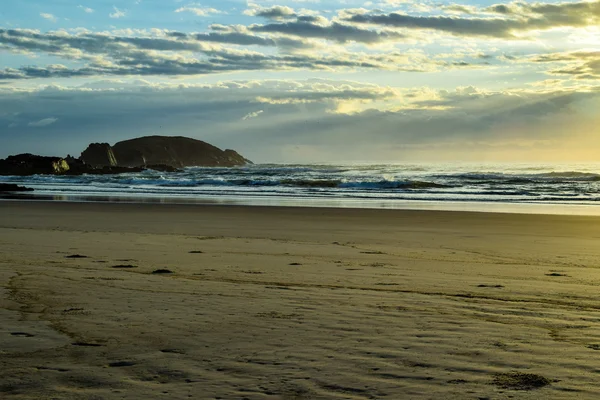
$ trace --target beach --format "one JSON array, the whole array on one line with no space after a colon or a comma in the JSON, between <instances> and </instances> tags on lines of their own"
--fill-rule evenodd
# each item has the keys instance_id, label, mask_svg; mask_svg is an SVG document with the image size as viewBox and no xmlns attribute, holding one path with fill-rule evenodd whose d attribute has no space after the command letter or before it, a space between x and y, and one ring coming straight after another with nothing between
<instances>
[{"instance_id":1,"label":"beach","mask_svg":"<svg viewBox=\"0 0 600 400\"><path fill-rule=\"evenodd\" d=\"M0 398L15 399L206 399L591 399L600 397L597 360L600 353L600 217L590 216L370 209L4 201L0 203Z\"/></svg>"}]
</instances>

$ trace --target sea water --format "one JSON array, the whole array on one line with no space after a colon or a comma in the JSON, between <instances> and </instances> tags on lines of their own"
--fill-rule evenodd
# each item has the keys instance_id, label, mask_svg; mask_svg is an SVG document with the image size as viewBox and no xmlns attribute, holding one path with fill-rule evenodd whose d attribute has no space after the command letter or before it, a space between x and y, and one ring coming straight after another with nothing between
<instances>
[{"instance_id":1,"label":"sea water","mask_svg":"<svg viewBox=\"0 0 600 400\"><path fill-rule=\"evenodd\" d=\"M143 172L108 175L57 176L45 175L25 176L0 176L0 182L21 184L36 190L21 198L31 198L76 201L120 201L186 203L215 203L288 206L321 206L328 207L450 209L483 211L551 212L600 215L600 163L559 164L425 163L406 164L336 165L288 165L262 164L230 168L189 167L172 173L147 170Z\"/></svg>"}]
</instances>

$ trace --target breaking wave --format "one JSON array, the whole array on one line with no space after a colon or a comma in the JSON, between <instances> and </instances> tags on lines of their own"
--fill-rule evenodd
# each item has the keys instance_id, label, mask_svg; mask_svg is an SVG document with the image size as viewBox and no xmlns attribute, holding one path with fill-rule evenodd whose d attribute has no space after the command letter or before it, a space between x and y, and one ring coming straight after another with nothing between
<instances>
[{"instance_id":1,"label":"breaking wave","mask_svg":"<svg viewBox=\"0 0 600 400\"><path fill-rule=\"evenodd\" d=\"M600 200L600 165L575 165L561 166L528 164L519 166L492 164L479 165L447 164L379 164L375 165L256 165L232 168L213 168L195 167L172 173L147 170L142 172L107 175L58 176L0 176L0 182L14 183L35 188L35 193L48 194L109 194L113 196L176 196L192 198L226 195L232 197L264 196L274 198L281 197L302 199L320 197L331 199L346 199L413 200L437 202L454 201L522 202L549 203L556 202L594 204Z\"/></svg>"}]
</instances>

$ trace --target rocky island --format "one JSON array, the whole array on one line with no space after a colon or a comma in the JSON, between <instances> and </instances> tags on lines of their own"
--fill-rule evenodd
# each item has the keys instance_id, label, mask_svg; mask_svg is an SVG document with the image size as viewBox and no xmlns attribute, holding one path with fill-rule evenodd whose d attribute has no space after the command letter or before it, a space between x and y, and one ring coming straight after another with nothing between
<instances>
[{"instance_id":1,"label":"rocky island","mask_svg":"<svg viewBox=\"0 0 600 400\"><path fill-rule=\"evenodd\" d=\"M230 167L250 164L251 162L232 149L222 150L208 143L199 140L183 137L148 136L119 142L112 146L107 143L92 143L81 155L81 159L84 163L98 167L113 166L126 167L142 167L152 165L164 165L176 168L192 166Z\"/></svg>"},{"instance_id":2,"label":"rocky island","mask_svg":"<svg viewBox=\"0 0 600 400\"><path fill-rule=\"evenodd\" d=\"M31 154L21 154L8 157L0 161L0 175L30 175L41 174L64 175L99 174L111 174L127 172L137 172L147 169L154 169L164 171L175 171L179 168L191 166L226 167L242 166L253 163L235 151L230 149L222 150L208 143L187 137L147 136L118 142L113 146L107 143L92 143L82 152L79 158L68 156L64 158L40 156Z\"/></svg>"}]
</instances>

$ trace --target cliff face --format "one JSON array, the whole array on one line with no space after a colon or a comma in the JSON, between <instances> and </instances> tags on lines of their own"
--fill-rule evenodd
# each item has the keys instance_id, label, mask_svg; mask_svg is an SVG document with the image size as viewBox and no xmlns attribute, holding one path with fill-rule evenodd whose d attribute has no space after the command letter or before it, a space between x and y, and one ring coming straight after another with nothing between
<instances>
[{"instance_id":1,"label":"cliff face","mask_svg":"<svg viewBox=\"0 0 600 400\"><path fill-rule=\"evenodd\" d=\"M100 167L105 166L133 167L159 165L168 166L177 168L191 166L220 166L227 167L243 165L252 163L233 150L222 150L203 141L182 137L149 136L118 142L112 147L107 144L92 144L83 152L81 157L84 162Z\"/></svg>"},{"instance_id":2,"label":"cliff face","mask_svg":"<svg viewBox=\"0 0 600 400\"><path fill-rule=\"evenodd\" d=\"M96 167L111 166L109 167L117 166L116 158L113 151L111 147L108 143L91 143L88 147L81 155L80 159L86 164Z\"/></svg>"}]
</instances>

